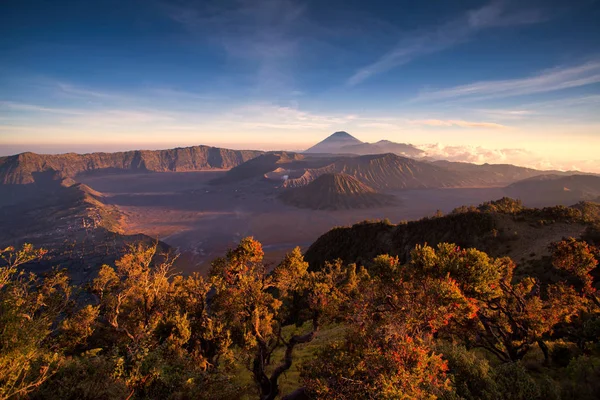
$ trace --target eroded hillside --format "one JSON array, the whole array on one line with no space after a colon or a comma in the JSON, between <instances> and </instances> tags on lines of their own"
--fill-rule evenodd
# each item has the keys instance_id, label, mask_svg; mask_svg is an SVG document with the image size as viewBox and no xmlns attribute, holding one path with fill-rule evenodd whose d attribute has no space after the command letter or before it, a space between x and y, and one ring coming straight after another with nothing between
<instances>
[{"instance_id":1,"label":"eroded hillside","mask_svg":"<svg viewBox=\"0 0 600 400\"><path fill-rule=\"evenodd\" d=\"M322 210L355 209L379 207L393 204L394 200L392 196L379 193L349 175L337 173L339 174L326 174L322 175L306 186L289 189L281 193L280 197L284 202L298 207Z\"/></svg>"}]
</instances>

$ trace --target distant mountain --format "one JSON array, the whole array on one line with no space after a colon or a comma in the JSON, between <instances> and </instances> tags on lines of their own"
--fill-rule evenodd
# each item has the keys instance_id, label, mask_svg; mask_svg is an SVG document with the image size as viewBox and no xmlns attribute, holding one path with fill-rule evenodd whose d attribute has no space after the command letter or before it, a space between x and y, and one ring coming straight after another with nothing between
<instances>
[{"instance_id":1,"label":"distant mountain","mask_svg":"<svg viewBox=\"0 0 600 400\"><path fill-rule=\"evenodd\" d=\"M581 175L561 176L554 174L542 175L517 182L510 185L506 188L507 194L513 197L518 198L531 205L545 204L549 203L566 205L570 205L577 202L591 200L596 201L600 200L600 177L592 175Z\"/></svg>"},{"instance_id":2,"label":"distant mountain","mask_svg":"<svg viewBox=\"0 0 600 400\"><path fill-rule=\"evenodd\" d=\"M346 146L359 145L364 144L362 142L351 135L344 131L339 131L334 133L322 141L313 146L305 151L305 153L326 153L337 154L342 153L341 149Z\"/></svg>"},{"instance_id":3,"label":"distant mountain","mask_svg":"<svg viewBox=\"0 0 600 400\"><path fill-rule=\"evenodd\" d=\"M378 191L427 188L503 187L522 180L551 173L556 175L565 176L573 175L573 172L543 171L506 164L486 164L480 165L460 162L438 161L433 162L405 157L389 153L358 156L337 154L323 154L279 152L270 152L257 157L230 170L219 182L236 182L248 179L265 179L282 187L288 188L306 186L323 174L342 173L350 176ZM588 199L589 196L575 200Z\"/></svg>"},{"instance_id":4,"label":"distant mountain","mask_svg":"<svg viewBox=\"0 0 600 400\"><path fill-rule=\"evenodd\" d=\"M378 193L374 190L351 176L343 174L324 174L306 186L289 189L283 192L279 197L286 203L297 207L321 210L356 209L379 207L393 204L393 197L388 195Z\"/></svg>"},{"instance_id":5,"label":"distant mountain","mask_svg":"<svg viewBox=\"0 0 600 400\"><path fill-rule=\"evenodd\" d=\"M333 134L305 151L304 153L350 154L359 155L367 155L391 153L408 157L420 157L424 152L410 144L397 143L386 140L382 140L375 143L370 143L362 142L346 132L340 131Z\"/></svg>"},{"instance_id":6,"label":"distant mountain","mask_svg":"<svg viewBox=\"0 0 600 400\"><path fill-rule=\"evenodd\" d=\"M72 178L81 173L100 171L129 171L152 172L185 171L195 171L213 169L227 169L232 168L264 153L251 150L234 150L204 146L194 146L192 147L153 151L147 150L141 150L111 153L105 153L44 155L29 152L7 157L0 157L0 184L29 184L35 182L40 173L51 173L55 175L55 179Z\"/></svg>"}]
</instances>

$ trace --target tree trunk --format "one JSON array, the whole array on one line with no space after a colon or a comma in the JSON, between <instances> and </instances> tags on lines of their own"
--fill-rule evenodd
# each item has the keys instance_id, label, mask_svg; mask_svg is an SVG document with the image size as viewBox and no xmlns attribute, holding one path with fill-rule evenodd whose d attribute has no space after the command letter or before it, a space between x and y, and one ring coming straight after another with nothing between
<instances>
[{"instance_id":1,"label":"tree trunk","mask_svg":"<svg viewBox=\"0 0 600 400\"><path fill-rule=\"evenodd\" d=\"M548 347L543 340L538 340L537 342L544 355L545 363L547 366L550 362L549 349Z\"/></svg>"},{"instance_id":2,"label":"tree trunk","mask_svg":"<svg viewBox=\"0 0 600 400\"><path fill-rule=\"evenodd\" d=\"M264 364L265 360L262 354L258 354L259 358L254 360L254 365L253 372L258 383L259 383L261 392L260 399L263 400L275 400L279 392L278 380L280 376L292 366L293 357L292 359L294 347L298 344L307 343L313 340L319 327L316 315L313 320L313 330L306 334L293 336L287 344L283 362L277 367L268 379L264 373ZM298 397L300 400L302 397ZM295 395L300 395L300 393Z\"/></svg>"}]
</instances>

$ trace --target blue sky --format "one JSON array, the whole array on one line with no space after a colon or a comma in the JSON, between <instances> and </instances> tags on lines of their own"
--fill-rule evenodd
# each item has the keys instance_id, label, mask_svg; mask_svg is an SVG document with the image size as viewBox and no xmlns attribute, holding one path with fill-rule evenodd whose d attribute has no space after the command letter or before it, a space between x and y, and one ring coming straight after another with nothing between
<instances>
[{"instance_id":1,"label":"blue sky","mask_svg":"<svg viewBox=\"0 0 600 400\"><path fill-rule=\"evenodd\" d=\"M511 162L546 167L600 170L600 1L590 0L554 1L377 1L226 0L208 1L60 1L6 0L0 3L0 156L27 150L41 152L104 151L206 144L237 148L303 149L336 130L345 130L365 141L384 139L418 144L439 157L476 162Z\"/></svg>"}]
</instances>

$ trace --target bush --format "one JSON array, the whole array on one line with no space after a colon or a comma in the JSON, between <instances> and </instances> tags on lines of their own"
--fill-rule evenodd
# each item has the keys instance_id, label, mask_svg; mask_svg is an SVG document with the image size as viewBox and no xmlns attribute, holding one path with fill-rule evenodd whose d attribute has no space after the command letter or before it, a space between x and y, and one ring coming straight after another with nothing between
<instances>
[{"instance_id":1,"label":"bush","mask_svg":"<svg viewBox=\"0 0 600 400\"><path fill-rule=\"evenodd\" d=\"M521 200L517 200L506 197L502 197L504 198L494 201L488 202L482 204L477 208L482 212L494 212L508 214L515 214L520 212L524 210Z\"/></svg>"},{"instance_id":2,"label":"bush","mask_svg":"<svg viewBox=\"0 0 600 400\"><path fill-rule=\"evenodd\" d=\"M499 398L497 386L493 375L493 371L486 359L478 357L474 352L468 350L463 346L448 344L444 344L437 347L437 351L441 352L444 358L448 363L448 372L456 393L461 398L467 400L473 400L477 399L486 400L491 400Z\"/></svg>"},{"instance_id":3,"label":"bush","mask_svg":"<svg viewBox=\"0 0 600 400\"><path fill-rule=\"evenodd\" d=\"M113 372L114 366L111 360L103 356L98 357L80 358L69 359L56 374L43 384L38 391L31 396L32 399L59 400L93 400L127 398L129 391L124 381L113 378Z\"/></svg>"},{"instance_id":4,"label":"bush","mask_svg":"<svg viewBox=\"0 0 600 400\"><path fill-rule=\"evenodd\" d=\"M572 359L567 368L567 378L563 386L563 399L568 400L574 399L583 400L590 400L600 398L600 359L596 357L591 357L585 355Z\"/></svg>"},{"instance_id":5,"label":"bush","mask_svg":"<svg viewBox=\"0 0 600 400\"><path fill-rule=\"evenodd\" d=\"M505 400L524 400L543 399L540 388L533 378L530 376L524 366L519 362L501 364L496 368L494 376L501 398Z\"/></svg>"}]
</instances>

